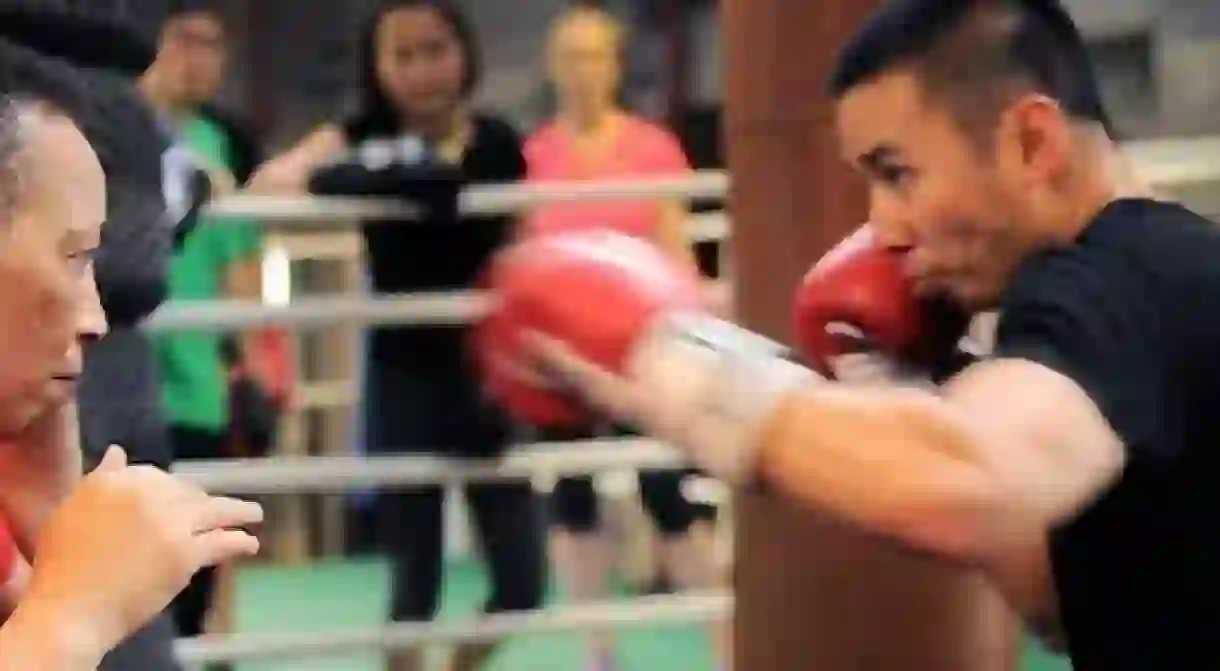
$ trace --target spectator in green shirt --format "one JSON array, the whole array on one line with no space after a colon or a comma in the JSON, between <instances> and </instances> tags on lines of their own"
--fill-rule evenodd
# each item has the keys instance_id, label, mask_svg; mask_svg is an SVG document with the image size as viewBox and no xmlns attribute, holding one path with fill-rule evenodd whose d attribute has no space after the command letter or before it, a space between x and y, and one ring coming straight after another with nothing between
<instances>
[{"instance_id":1,"label":"spectator in green shirt","mask_svg":"<svg viewBox=\"0 0 1220 671\"><path fill-rule=\"evenodd\" d=\"M157 58L140 80L140 88L162 117L176 143L165 156L166 197L171 209L186 207L189 176L202 168L210 178L213 197L234 190L234 172L243 172L244 152L239 136L205 107L215 96L226 76L227 34L224 20L211 3L180 3L160 27ZM222 354L222 333L200 331L165 334L157 338L156 347L163 380L163 397L175 459L210 459L224 456L230 426L229 380ZM174 301L207 301L225 298L259 300L261 292L261 234L255 222L202 218L196 228L183 240L170 265L169 294ZM215 572L201 572L174 604L174 614L181 634L191 636L202 633L216 582Z\"/></svg>"}]
</instances>

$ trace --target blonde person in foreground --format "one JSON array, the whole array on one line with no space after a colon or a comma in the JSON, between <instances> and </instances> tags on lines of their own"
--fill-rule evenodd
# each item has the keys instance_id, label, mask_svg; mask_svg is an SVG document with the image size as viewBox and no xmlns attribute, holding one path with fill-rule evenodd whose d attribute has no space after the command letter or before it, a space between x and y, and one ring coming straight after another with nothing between
<instances>
[{"instance_id":1,"label":"blonde person in foreground","mask_svg":"<svg viewBox=\"0 0 1220 671\"><path fill-rule=\"evenodd\" d=\"M0 471L0 511L16 542L0 551L32 558L33 568L12 613L0 629L0 671L93 671L107 652L161 611L199 568L257 552L257 541L240 528L261 521L262 511L256 504L214 497L151 466L128 466L122 449L112 447L97 469L83 479L75 410L75 386L81 370L82 343L105 335L106 323L94 281L92 257L99 244L106 207L104 176L97 157L72 120L51 103L14 97L0 98L0 224Z\"/></svg>"},{"instance_id":2,"label":"blonde person in foreground","mask_svg":"<svg viewBox=\"0 0 1220 671\"><path fill-rule=\"evenodd\" d=\"M533 133L525 145L528 180L575 181L688 175L691 169L677 138L665 127L633 114L619 105L626 38L624 25L603 9L583 6L570 9L555 20L548 43L548 70L556 101L556 117ZM560 477L551 492L552 558L559 581L567 596L577 602L608 599L615 549L603 526L601 506L592 475ZM697 519L696 505L683 496L683 482L693 474L685 469L643 469L637 474L641 503L657 529L659 566L678 591L716 587L719 581L712 531ZM612 230L654 243L681 265L697 266L685 228L688 215L687 202L666 200L553 203L532 208L522 223L523 239L576 230ZM556 430L538 429L536 439L542 441L566 441L634 435L623 427L587 425ZM590 630L587 669L609 671L619 668L611 636ZM712 635L718 649L724 648L730 636L718 630Z\"/></svg>"}]
</instances>

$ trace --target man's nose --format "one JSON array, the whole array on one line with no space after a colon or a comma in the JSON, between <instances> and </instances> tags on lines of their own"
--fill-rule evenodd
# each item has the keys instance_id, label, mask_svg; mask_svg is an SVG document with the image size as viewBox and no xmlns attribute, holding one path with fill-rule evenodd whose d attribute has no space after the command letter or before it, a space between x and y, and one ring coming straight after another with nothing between
<instances>
[{"instance_id":1,"label":"man's nose","mask_svg":"<svg viewBox=\"0 0 1220 671\"><path fill-rule=\"evenodd\" d=\"M101 301L94 276L91 271L83 282L78 310L77 331L78 337L81 341L88 342L99 340L108 333L108 322Z\"/></svg>"},{"instance_id":2,"label":"man's nose","mask_svg":"<svg viewBox=\"0 0 1220 671\"><path fill-rule=\"evenodd\" d=\"M915 245L914 232L892 197L878 189L874 189L870 197L870 214L869 221L875 232L878 242L884 246L890 248L907 249Z\"/></svg>"}]
</instances>

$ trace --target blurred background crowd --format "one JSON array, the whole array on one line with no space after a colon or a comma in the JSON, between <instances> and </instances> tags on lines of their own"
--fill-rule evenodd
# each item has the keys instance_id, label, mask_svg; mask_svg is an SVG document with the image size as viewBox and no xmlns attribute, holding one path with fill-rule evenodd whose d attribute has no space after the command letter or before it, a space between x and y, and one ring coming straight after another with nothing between
<instances>
[{"instance_id":1,"label":"blurred background crowd","mask_svg":"<svg viewBox=\"0 0 1220 671\"><path fill-rule=\"evenodd\" d=\"M235 299L276 303L306 295L392 293L472 287L489 253L511 238L576 227L609 227L650 239L712 278L722 277L716 242L697 242L688 233L688 218L722 203L677 201L547 205L514 217L463 218L445 212L446 226L352 227L321 233L290 233L200 214L205 201L242 191L263 196L394 194L367 159L380 146L401 153L403 137L419 141L420 157L392 159L395 185L423 170L435 178L456 165L463 183L668 177L724 167L721 127L722 72L717 7L713 0L504 1L500 0L90 0L0 3L0 19L47 15L122 25L124 37L103 43L113 61L98 65L10 27L3 38L56 58L77 61L81 77L114 77L130 84L132 100L112 105L112 118L131 120L135 104L161 132L164 146L112 129L116 154L144 149L159 154L161 202L123 204L135 213L107 231L113 270L98 266L115 329L91 354L83 402L85 441L94 453L113 441L128 446L136 458L168 467L175 462L267 455L416 454L493 459L516 442L631 435L623 427L593 426L561 434L511 424L483 401L464 357L462 328L425 326L368 330L338 327L297 334L263 327L227 336L205 331L145 335L139 321L158 303ZM200 575L165 619L110 660L113 668L168 669L170 638L229 631L329 631L393 621L429 620L439 612L531 610L554 598L575 601L726 585L725 502L695 472L658 470L607 476L358 492L347 495L275 497L266 533L268 552L258 565ZM1118 132L1128 139L1220 131L1220 53L1220 5L1189 0L1068 1L1091 43ZM257 668L415 669L442 662L456 668L710 668L724 663L725 629L693 627L612 637L596 632L520 642L460 646L443 657L408 654L295 662ZM139 211L164 206L179 225L162 248L164 294L136 306L133 271L157 269L151 251L129 242L159 224ZM94 90L100 101L126 84L99 82ZM138 67L118 62L128 46Z\"/></svg>"}]
</instances>

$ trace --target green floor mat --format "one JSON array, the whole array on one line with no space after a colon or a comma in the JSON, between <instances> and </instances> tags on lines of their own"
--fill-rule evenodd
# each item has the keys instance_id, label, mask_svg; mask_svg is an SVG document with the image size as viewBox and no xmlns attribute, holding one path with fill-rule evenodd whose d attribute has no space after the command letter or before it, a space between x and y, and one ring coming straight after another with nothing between
<instances>
[{"instance_id":1,"label":"green floor mat","mask_svg":"<svg viewBox=\"0 0 1220 671\"><path fill-rule=\"evenodd\" d=\"M385 562L375 560L325 562L303 567L254 567L241 570L238 580L236 621L239 631L251 633L278 632L322 633L374 627L383 622L388 611L389 575ZM625 631L616 637L622 671L710 671L715 667L704 628L692 625ZM516 638L508 643L488 671L571 671L584 668L583 638L580 634L563 633ZM485 575L477 564L462 562L448 566L441 618L465 618L478 612L486 593ZM382 671L381 655L374 654L241 664L238 671ZM1067 671L1071 666L1031 644L1023 664L1023 671Z\"/></svg>"}]
</instances>

